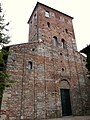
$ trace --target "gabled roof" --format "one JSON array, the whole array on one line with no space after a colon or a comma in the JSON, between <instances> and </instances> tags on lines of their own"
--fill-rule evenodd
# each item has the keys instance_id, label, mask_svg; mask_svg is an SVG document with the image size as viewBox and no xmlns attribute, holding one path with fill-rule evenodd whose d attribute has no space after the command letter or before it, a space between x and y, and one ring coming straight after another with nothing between
<instances>
[{"instance_id":1,"label":"gabled roof","mask_svg":"<svg viewBox=\"0 0 90 120\"><path fill-rule=\"evenodd\" d=\"M46 5L39 2L38 1L29 19L28 22L28 24L34 12L38 6L39 5L46 7L53 10L62 14L66 16L71 18L72 19L74 18L70 16L57 10Z\"/></svg>"},{"instance_id":2,"label":"gabled roof","mask_svg":"<svg viewBox=\"0 0 90 120\"><path fill-rule=\"evenodd\" d=\"M80 52L83 53L87 54L90 53L90 45L88 45L88 46L81 50Z\"/></svg>"}]
</instances>

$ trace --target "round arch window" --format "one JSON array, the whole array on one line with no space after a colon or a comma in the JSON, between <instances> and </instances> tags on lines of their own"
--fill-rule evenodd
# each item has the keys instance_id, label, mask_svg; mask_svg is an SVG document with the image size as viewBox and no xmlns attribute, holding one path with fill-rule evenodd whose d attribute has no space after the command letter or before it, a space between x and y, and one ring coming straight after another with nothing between
<instances>
[{"instance_id":1,"label":"round arch window","mask_svg":"<svg viewBox=\"0 0 90 120\"><path fill-rule=\"evenodd\" d=\"M62 44L62 48L65 48L65 40L63 39L61 40Z\"/></svg>"},{"instance_id":2,"label":"round arch window","mask_svg":"<svg viewBox=\"0 0 90 120\"><path fill-rule=\"evenodd\" d=\"M55 35L53 38L54 42L53 40L54 44L54 48L58 47L57 46L58 41L57 43L57 37Z\"/></svg>"}]
</instances>

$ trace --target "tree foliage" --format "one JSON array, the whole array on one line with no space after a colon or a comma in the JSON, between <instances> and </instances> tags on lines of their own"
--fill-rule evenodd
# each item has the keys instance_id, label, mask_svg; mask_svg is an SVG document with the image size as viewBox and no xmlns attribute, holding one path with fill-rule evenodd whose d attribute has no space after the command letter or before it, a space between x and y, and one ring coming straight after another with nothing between
<instances>
[{"instance_id":1,"label":"tree foliage","mask_svg":"<svg viewBox=\"0 0 90 120\"><path fill-rule=\"evenodd\" d=\"M9 24L9 22L6 23L5 20L5 15L3 10L1 6L1 2L0 5L0 109L1 107L1 103L2 99L3 91L5 87L9 86L10 81L11 82L9 78L9 76L6 72L6 64L9 52L8 51L8 47L6 47L4 46L10 42L9 39L10 38L8 34L8 30L9 31L7 28Z\"/></svg>"},{"instance_id":2,"label":"tree foliage","mask_svg":"<svg viewBox=\"0 0 90 120\"><path fill-rule=\"evenodd\" d=\"M9 22L5 23L5 18L4 20L5 16L5 15L1 7L1 2L0 5L0 45L2 48L4 44L8 44L10 42L9 39L10 38L7 32L9 31L7 28L7 27L9 24Z\"/></svg>"}]
</instances>

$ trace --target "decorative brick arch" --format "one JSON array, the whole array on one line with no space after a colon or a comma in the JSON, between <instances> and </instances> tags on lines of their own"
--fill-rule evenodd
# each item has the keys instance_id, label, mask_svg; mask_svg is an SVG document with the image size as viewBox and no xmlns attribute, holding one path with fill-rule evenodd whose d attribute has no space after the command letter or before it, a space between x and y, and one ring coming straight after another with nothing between
<instances>
[{"instance_id":1,"label":"decorative brick arch","mask_svg":"<svg viewBox=\"0 0 90 120\"><path fill-rule=\"evenodd\" d=\"M62 79L60 82L60 88L66 89L70 89L71 86L69 81L65 79Z\"/></svg>"}]
</instances>

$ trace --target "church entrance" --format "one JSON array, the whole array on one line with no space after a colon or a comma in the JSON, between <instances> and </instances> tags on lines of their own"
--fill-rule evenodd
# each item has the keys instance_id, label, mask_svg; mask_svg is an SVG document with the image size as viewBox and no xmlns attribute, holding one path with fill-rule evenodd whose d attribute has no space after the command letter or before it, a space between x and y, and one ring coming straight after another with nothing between
<instances>
[{"instance_id":1,"label":"church entrance","mask_svg":"<svg viewBox=\"0 0 90 120\"><path fill-rule=\"evenodd\" d=\"M70 90L68 89L60 89L61 94L61 98L62 112L63 117L64 116L68 116L72 115L71 107L70 96Z\"/></svg>"}]
</instances>

